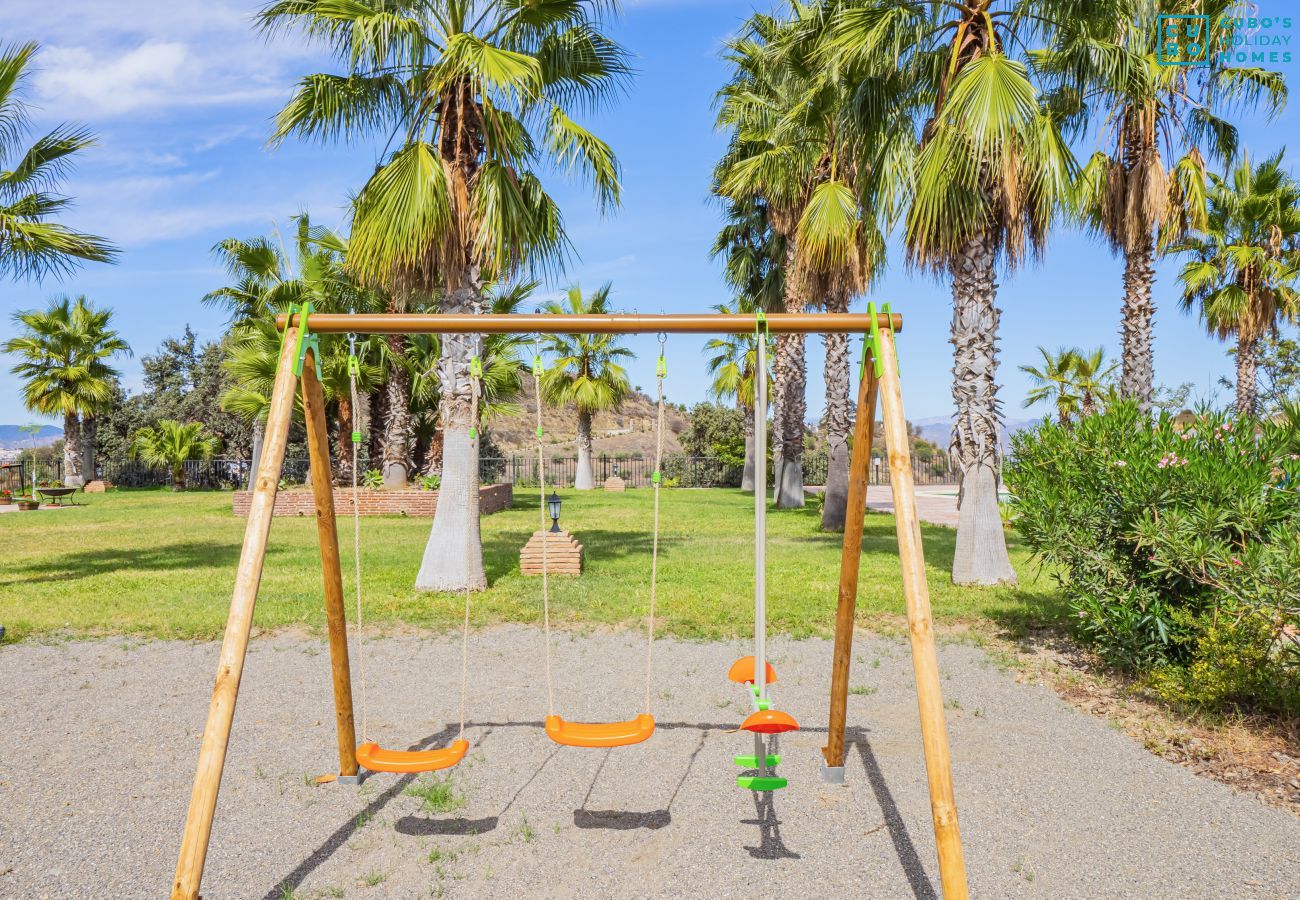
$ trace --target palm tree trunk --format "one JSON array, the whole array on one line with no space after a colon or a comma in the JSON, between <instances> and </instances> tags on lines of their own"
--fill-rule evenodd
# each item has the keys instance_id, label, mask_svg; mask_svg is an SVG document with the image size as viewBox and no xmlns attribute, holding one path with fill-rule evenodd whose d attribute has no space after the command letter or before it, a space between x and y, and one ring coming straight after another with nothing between
<instances>
[{"instance_id":1,"label":"palm tree trunk","mask_svg":"<svg viewBox=\"0 0 1300 900\"><path fill-rule=\"evenodd\" d=\"M755 490L756 476L756 463L755 458L753 408L739 402L738 406L742 416L745 445L745 457L741 487L742 491L751 492ZM762 489L766 490L764 484Z\"/></svg>"},{"instance_id":2,"label":"palm tree trunk","mask_svg":"<svg viewBox=\"0 0 1300 900\"><path fill-rule=\"evenodd\" d=\"M577 422L577 465L575 475L575 490L593 490L595 485L592 467L593 443L592 429L593 425L593 415L589 412L579 410Z\"/></svg>"},{"instance_id":3,"label":"palm tree trunk","mask_svg":"<svg viewBox=\"0 0 1300 900\"><path fill-rule=\"evenodd\" d=\"M1149 232L1139 245L1126 251L1124 279L1125 294L1122 315L1122 367L1120 390L1123 396L1136 398L1144 415L1151 410L1154 389L1153 322L1155 307L1152 295L1154 276L1154 242Z\"/></svg>"},{"instance_id":4,"label":"palm tree trunk","mask_svg":"<svg viewBox=\"0 0 1300 900\"><path fill-rule=\"evenodd\" d=\"M97 450L97 418L92 415L86 415L82 421L81 436L81 475L84 482L94 480L96 476Z\"/></svg>"},{"instance_id":5,"label":"palm tree trunk","mask_svg":"<svg viewBox=\"0 0 1300 900\"><path fill-rule=\"evenodd\" d=\"M1237 344L1236 363L1236 402L1238 414L1254 416L1256 411L1258 386L1257 385L1257 339L1239 331Z\"/></svg>"},{"instance_id":6,"label":"palm tree trunk","mask_svg":"<svg viewBox=\"0 0 1300 900\"><path fill-rule=\"evenodd\" d=\"M441 473L443 467L445 435L442 428L436 428L432 434L427 452L427 464L424 472L428 475L436 475Z\"/></svg>"},{"instance_id":7,"label":"palm tree trunk","mask_svg":"<svg viewBox=\"0 0 1300 900\"><path fill-rule=\"evenodd\" d=\"M172 471L172 488L174 492L179 492L184 490L185 486L184 462L173 464Z\"/></svg>"},{"instance_id":8,"label":"palm tree trunk","mask_svg":"<svg viewBox=\"0 0 1300 900\"><path fill-rule=\"evenodd\" d=\"M804 422L806 415L806 373L805 334L792 334L787 336L788 381L783 399L782 420L783 425L782 458L779 487L776 502L777 508L802 508L805 504L802 463Z\"/></svg>"},{"instance_id":9,"label":"palm tree trunk","mask_svg":"<svg viewBox=\"0 0 1300 900\"><path fill-rule=\"evenodd\" d=\"M408 486L410 475L410 455L413 432L409 407L411 386L409 373L400 362L405 353L406 338L402 335L391 335L387 338L391 354L395 360L390 370L385 393L385 411L384 432L381 447L384 488L401 489Z\"/></svg>"},{"instance_id":10,"label":"palm tree trunk","mask_svg":"<svg viewBox=\"0 0 1300 900\"><path fill-rule=\"evenodd\" d=\"M248 471L246 488L248 492L253 490L262 455L266 422L260 417L254 420L253 426L251 454L251 463Z\"/></svg>"},{"instance_id":11,"label":"palm tree trunk","mask_svg":"<svg viewBox=\"0 0 1300 900\"><path fill-rule=\"evenodd\" d=\"M419 591L452 591L485 588L487 583L483 565L479 515L479 475L478 442L469 435L473 426L470 359L481 352L481 340L477 335L443 335L438 371L441 394L439 413L443 431L443 451L441 481L432 529L415 585ZM449 292L442 303L442 311L451 314L478 313L482 308L482 286L475 271L470 274L462 285Z\"/></svg>"},{"instance_id":12,"label":"palm tree trunk","mask_svg":"<svg viewBox=\"0 0 1300 900\"><path fill-rule=\"evenodd\" d=\"M370 425L367 449L368 469L376 468L382 459L384 430L381 424L387 421L386 409L387 405L387 380L368 396L368 405L367 414ZM363 470L359 475L365 475Z\"/></svg>"},{"instance_id":13,"label":"palm tree trunk","mask_svg":"<svg viewBox=\"0 0 1300 900\"><path fill-rule=\"evenodd\" d=\"M771 425L769 433L773 471L772 502L776 503L780 495L781 475L784 463L784 448L785 440L783 411L785 407L785 399L789 385L789 350L785 335L777 335L773 352L773 361L772 365L773 379L770 408L771 412ZM761 489L766 492L766 485L764 481Z\"/></svg>"},{"instance_id":14,"label":"palm tree trunk","mask_svg":"<svg viewBox=\"0 0 1300 900\"><path fill-rule=\"evenodd\" d=\"M848 442L852 424L852 414L849 335L841 333L824 335L825 358L824 375L826 394L824 422L828 448L828 464L821 524L822 530L829 532L843 532L846 520L849 473L849 449ZM835 293L827 297L826 309L827 313L847 313L849 306L848 296Z\"/></svg>"},{"instance_id":15,"label":"palm tree trunk","mask_svg":"<svg viewBox=\"0 0 1300 900\"><path fill-rule=\"evenodd\" d=\"M68 412L64 414L63 484L70 487L80 487L84 482L81 473L80 426L77 414L73 412Z\"/></svg>"},{"instance_id":16,"label":"palm tree trunk","mask_svg":"<svg viewBox=\"0 0 1300 900\"><path fill-rule=\"evenodd\" d=\"M334 480L336 484L345 485L352 483L352 432L356 429L354 413L351 404L350 396L339 396L338 401L337 425L338 429L336 459L334 466Z\"/></svg>"},{"instance_id":17,"label":"palm tree trunk","mask_svg":"<svg viewBox=\"0 0 1300 900\"><path fill-rule=\"evenodd\" d=\"M998 504L1001 408L997 396L997 337L1000 312L996 306L995 247L992 236L986 233L970 240L962 249L953 269L953 315L950 340L954 347L953 391L956 413L951 454L960 471L958 525L952 575L956 584L986 584L1015 583L1017 579L1010 562Z\"/></svg>"}]
</instances>

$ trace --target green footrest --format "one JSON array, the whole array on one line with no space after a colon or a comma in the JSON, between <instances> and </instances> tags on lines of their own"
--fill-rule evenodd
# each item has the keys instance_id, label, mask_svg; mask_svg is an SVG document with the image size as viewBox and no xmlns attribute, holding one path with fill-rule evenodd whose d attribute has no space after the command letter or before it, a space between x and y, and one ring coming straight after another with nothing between
<instances>
[{"instance_id":1,"label":"green footrest","mask_svg":"<svg viewBox=\"0 0 1300 900\"><path fill-rule=\"evenodd\" d=\"M743 768L759 768L758 757L754 755L738 755L733 757L734 764ZM771 768L779 765L781 758L779 754L768 754L766 757L766 763L767 767Z\"/></svg>"},{"instance_id":2,"label":"green footrest","mask_svg":"<svg viewBox=\"0 0 1300 900\"><path fill-rule=\"evenodd\" d=\"M740 787L760 792L769 791L785 788L789 782L783 777L770 777L742 776L737 778L737 783Z\"/></svg>"}]
</instances>

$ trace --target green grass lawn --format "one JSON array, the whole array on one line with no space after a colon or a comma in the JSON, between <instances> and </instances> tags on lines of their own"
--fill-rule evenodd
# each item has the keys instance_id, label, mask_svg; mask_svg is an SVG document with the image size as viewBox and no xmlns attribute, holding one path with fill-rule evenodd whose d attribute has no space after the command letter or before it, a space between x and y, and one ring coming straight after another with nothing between
<instances>
[{"instance_id":1,"label":"green grass lawn","mask_svg":"<svg viewBox=\"0 0 1300 900\"><path fill-rule=\"evenodd\" d=\"M229 493L126 491L84 497L85 507L62 511L1 515L0 619L12 640L49 635L127 634L182 638L216 638L223 630L245 524L231 514ZM752 628L752 497L733 490L669 490L662 499L659 617L661 633L709 638L749 633ZM566 492L563 523L585 546L586 570L581 578L552 578L552 615L557 622L601 625L639 622L646 611L650 562L651 493L644 490L618 494ZM833 627L840 553L840 536L819 533L817 511L812 508L769 512L769 618L772 629L796 635L829 634ZM367 623L445 628L460 624L462 595L420 595L411 588L429 531L429 520L389 517L362 519L364 602ZM925 526L924 536L933 607L940 624L987 621L1013 628L1060 616L1056 592L1012 535L1011 554L1023 584L1017 589L957 588L948 581L955 531ZM257 628L303 627L323 631L322 591L314 521L304 518L276 518L255 618ZM514 509L484 519L484 551L490 589L474 598L475 624L540 621L540 579L520 576L517 554L539 522L538 498L529 493L517 496ZM892 517L872 512L867 518L858 615L862 623L895 625L905 613ZM341 519L345 591L352 611L350 519Z\"/></svg>"}]
</instances>

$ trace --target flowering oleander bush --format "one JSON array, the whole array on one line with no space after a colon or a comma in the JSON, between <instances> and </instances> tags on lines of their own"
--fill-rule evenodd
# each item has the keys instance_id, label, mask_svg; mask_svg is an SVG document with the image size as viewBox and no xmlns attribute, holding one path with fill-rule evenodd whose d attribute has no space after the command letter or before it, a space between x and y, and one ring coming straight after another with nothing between
<instances>
[{"instance_id":1,"label":"flowering oleander bush","mask_svg":"<svg viewBox=\"0 0 1300 900\"><path fill-rule=\"evenodd\" d=\"M1180 427L1168 414L1149 421L1132 403L1122 403L1068 427L1048 422L1015 436L1005 477L1012 494L1015 525L1031 548L1058 572L1079 635L1117 666L1148 673L1159 691L1175 699L1300 713L1300 414L1268 422L1205 411Z\"/></svg>"}]
</instances>

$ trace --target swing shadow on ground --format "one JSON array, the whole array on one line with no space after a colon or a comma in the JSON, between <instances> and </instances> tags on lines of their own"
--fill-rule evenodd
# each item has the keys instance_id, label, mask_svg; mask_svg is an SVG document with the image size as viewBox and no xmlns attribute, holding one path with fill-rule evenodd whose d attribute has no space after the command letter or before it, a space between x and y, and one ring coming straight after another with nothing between
<instances>
[{"instance_id":1,"label":"swing shadow on ground","mask_svg":"<svg viewBox=\"0 0 1300 900\"><path fill-rule=\"evenodd\" d=\"M417 778L417 774L407 774L399 777L386 789L367 804L362 810L339 827L309 855L265 894L263 900L273 900L292 895L301 885L306 878L339 850L371 819L381 811L394 799L402 794ZM407 749L415 751L443 745L456 736L459 729L457 725L448 725L440 731L417 742ZM491 821L491 828L483 827L479 831L491 830L497 825L494 817ZM438 833L470 833L467 823L465 831L446 831ZM448 825L455 823L462 820L449 820Z\"/></svg>"},{"instance_id":2,"label":"swing shadow on ground","mask_svg":"<svg viewBox=\"0 0 1300 900\"><path fill-rule=\"evenodd\" d=\"M938 895L924 867L863 729L849 726L845 734L846 746L856 749L913 895L920 900L938 900ZM661 722L655 727L665 730L695 730L700 736L664 809L646 812L587 810L585 806L608 757L608 751L595 774L579 809L574 811L574 825L581 829L633 830L639 828L657 830L671 824L671 808L689 776L710 732L734 733L735 723ZM416 781L417 774L403 775L336 830L266 894L263 900L276 900L297 890L310 875L341 848L371 819ZM438 820L406 815L395 824L397 832L410 836L483 834L496 828L499 821L562 748L557 744L495 816ZM801 855L786 848L772 792L753 792L756 818L741 820L743 824L759 826L759 844L743 848L756 859L801 859ZM407 748L418 751L447 743L458 733L458 726L450 725ZM485 728L484 739L497 727L545 728L542 721L517 721L509 722L469 722L467 728ZM811 727L800 729L806 732L826 732L826 728Z\"/></svg>"},{"instance_id":3,"label":"swing shadow on ground","mask_svg":"<svg viewBox=\"0 0 1300 900\"><path fill-rule=\"evenodd\" d=\"M646 812L636 812L613 810L587 810L587 803L612 750L607 750L591 782L579 808L573 811L574 826L581 829L632 830L640 828L658 830L670 824L672 806L691 772L698 756L703 749L708 732L701 728L699 739L684 768L681 776L663 809Z\"/></svg>"}]
</instances>

